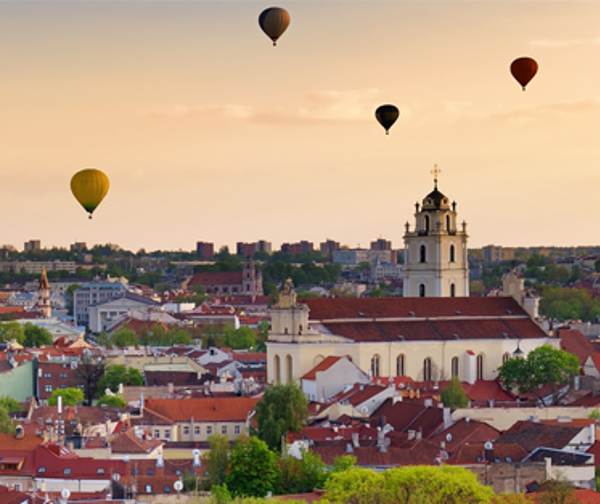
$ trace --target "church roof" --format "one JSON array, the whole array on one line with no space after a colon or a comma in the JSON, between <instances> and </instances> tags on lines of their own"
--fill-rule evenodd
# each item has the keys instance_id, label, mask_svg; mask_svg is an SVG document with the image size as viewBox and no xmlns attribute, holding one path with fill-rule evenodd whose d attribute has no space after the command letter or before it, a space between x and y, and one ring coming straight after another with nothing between
<instances>
[{"instance_id":1,"label":"church roof","mask_svg":"<svg viewBox=\"0 0 600 504\"><path fill-rule=\"evenodd\" d=\"M511 298L493 297L495 298L363 298L359 299L339 298L327 299L311 298L300 300L310 308L310 324L319 324L332 334L342 336L358 342L427 341L443 341L484 339L514 339L547 338L546 333L532 321L523 309Z\"/></svg>"}]
</instances>

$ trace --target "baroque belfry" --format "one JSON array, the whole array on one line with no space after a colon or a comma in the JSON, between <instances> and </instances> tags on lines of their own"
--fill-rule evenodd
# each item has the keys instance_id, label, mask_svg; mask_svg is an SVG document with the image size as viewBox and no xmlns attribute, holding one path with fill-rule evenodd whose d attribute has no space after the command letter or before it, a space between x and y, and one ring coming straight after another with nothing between
<instances>
[{"instance_id":1,"label":"baroque belfry","mask_svg":"<svg viewBox=\"0 0 600 504\"><path fill-rule=\"evenodd\" d=\"M432 173L434 177L434 190L422 199L422 204L416 203L415 218L415 228L411 230L408 221L405 226L406 230L404 237L405 248L404 281L404 297L462 297L469 296L469 279L466 222L463 221L458 230L456 202L451 202L438 188L438 178L440 171L436 165Z\"/></svg>"}]
</instances>

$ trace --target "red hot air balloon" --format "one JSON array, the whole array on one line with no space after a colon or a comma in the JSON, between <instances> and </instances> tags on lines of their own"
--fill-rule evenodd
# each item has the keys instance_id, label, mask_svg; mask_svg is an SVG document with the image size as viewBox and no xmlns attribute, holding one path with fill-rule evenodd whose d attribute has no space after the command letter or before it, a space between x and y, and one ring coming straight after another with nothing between
<instances>
[{"instance_id":1,"label":"red hot air balloon","mask_svg":"<svg viewBox=\"0 0 600 504\"><path fill-rule=\"evenodd\" d=\"M277 7L271 7L262 12L259 17L259 24L261 28L269 38L273 41L273 45L275 46L278 39L286 30L290 22L290 15L285 9Z\"/></svg>"},{"instance_id":2,"label":"red hot air balloon","mask_svg":"<svg viewBox=\"0 0 600 504\"><path fill-rule=\"evenodd\" d=\"M387 104L379 106L376 110L375 116L377 120L384 128L387 134L389 134L389 130L395 122L399 116L399 112L398 108L393 105Z\"/></svg>"},{"instance_id":3,"label":"red hot air balloon","mask_svg":"<svg viewBox=\"0 0 600 504\"><path fill-rule=\"evenodd\" d=\"M511 74L521 85L524 92L526 86L536 74L538 69L538 64L534 59L527 57L522 57L513 61L510 67Z\"/></svg>"}]
</instances>

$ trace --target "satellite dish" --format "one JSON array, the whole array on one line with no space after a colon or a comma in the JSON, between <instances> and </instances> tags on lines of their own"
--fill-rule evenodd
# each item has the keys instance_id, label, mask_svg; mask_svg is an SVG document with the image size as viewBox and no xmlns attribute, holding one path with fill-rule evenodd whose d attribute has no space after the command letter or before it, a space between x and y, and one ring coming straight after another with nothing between
<instances>
[{"instance_id":1,"label":"satellite dish","mask_svg":"<svg viewBox=\"0 0 600 504\"><path fill-rule=\"evenodd\" d=\"M484 448L487 450L492 450L493 448L493 444L489 441L484 444Z\"/></svg>"},{"instance_id":2,"label":"satellite dish","mask_svg":"<svg viewBox=\"0 0 600 504\"><path fill-rule=\"evenodd\" d=\"M195 456L199 456L200 454L200 450L196 449L195 448L192 452L192 455Z\"/></svg>"},{"instance_id":3,"label":"satellite dish","mask_svg":"<svg viewBox=\"0 0 600 504\"><path fill-rule=\"evenodd\" d=\"M181 480L177 480L174 484L173 486L176 491L179 492L183 489L183 484Z\"/></svg>"},{"instance_id":4,"label":"satellite dish","mask_svg":"<svg viewBox=\"0 0 600 504\"><path fill-rule=\"evenodd\" d=\"M120 475L119 473L115 473L112 477L113 480L118 482L120 479Z\"/></svg>"},{"instance_id":5,"label":"satellite dish","mask_svg":"<svg viewBox=\"0 0 600 504\"><path fill-rule=\"evenodd\" d=\"M61 496L65 499L67 499L70 497L71 493L71 492L68 488L64 488L61 492Z\"/></svg>"},{"instance_id":6,"label":"satellite dish","mask_svg":"<svg viewBox=\"0 0 600 504\"><path fill-rule=\"evenodd\" d=\"M453 438L451 433L448 433L446 436L446 440L447 442L451 442Z\"/></svg>"}]
</instances>

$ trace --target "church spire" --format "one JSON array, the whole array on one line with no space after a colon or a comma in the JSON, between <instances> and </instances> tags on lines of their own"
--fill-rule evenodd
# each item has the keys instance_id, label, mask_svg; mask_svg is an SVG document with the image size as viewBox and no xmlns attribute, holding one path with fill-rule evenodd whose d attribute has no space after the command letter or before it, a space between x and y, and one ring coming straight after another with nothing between
<instances>
[{"instance_id":1,"label":"church spire","mask_svg":"<svg viewBox=\"0 0 600 504\"><path fill-rule=\"evenodd\" d=\"M438 186L438 179L440 172L441 174L441 169L439 169L437 164L434 164L434 168L431 171L431 172L434 176L434 189L437 190Z\"/></svg>"},{"instance_id":2,"label":"church spire","mask_svg":"<svg viewBox=\"0 0 600 504\"><path fill-rule=\"evenodd\" d=\"M45 267L44 266L39 280L38 293L38 300L37 305L39 310L44 318L49 318L51 315L50 288Z\"/></svg>"}]
</instances>

